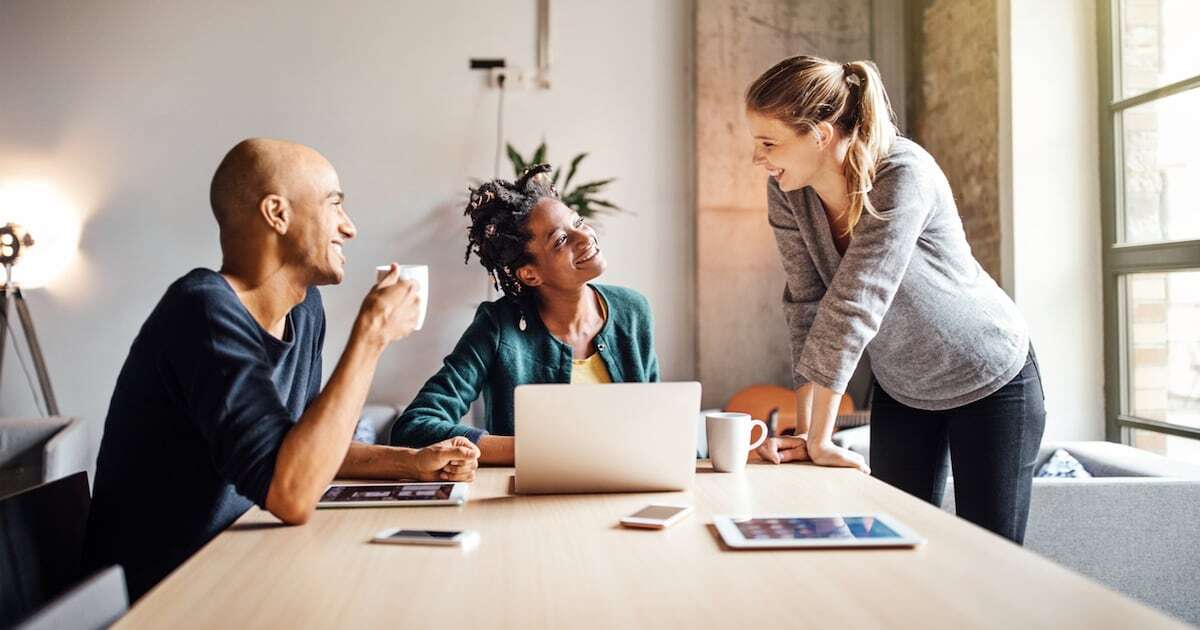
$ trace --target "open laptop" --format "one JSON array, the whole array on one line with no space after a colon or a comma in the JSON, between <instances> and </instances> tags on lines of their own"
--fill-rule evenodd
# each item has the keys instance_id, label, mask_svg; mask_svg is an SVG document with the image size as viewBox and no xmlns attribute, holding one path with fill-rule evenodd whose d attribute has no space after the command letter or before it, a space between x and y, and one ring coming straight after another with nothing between
<instances>
[{"instance_id":1,"label":"open laptop","mask_svg":"<svg viewBox=\"0 0 1200 630\"><path fill-rule=\"evenodd\" d=\"M516 492L520 494L663 491L690 489L696 468L696 429L701 393L699 382L675 383L625 383L594 385L547 384L517 386L514 397Z\"/></svg>"}]
</instances>

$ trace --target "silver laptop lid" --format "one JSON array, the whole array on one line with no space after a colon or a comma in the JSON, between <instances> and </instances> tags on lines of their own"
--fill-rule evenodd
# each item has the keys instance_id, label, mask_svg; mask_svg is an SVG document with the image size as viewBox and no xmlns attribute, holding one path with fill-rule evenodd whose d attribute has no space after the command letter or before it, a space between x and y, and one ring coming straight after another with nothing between
<instances>
[{"instance_id":1,"label":"silver laptop lid","mask_svg":"<svg viewBox=\"0 0 1200 630\"><path fill-rule=\"evenodd\" d=\"M699 382L673 383L624 383L593 385L573 385L555 384L518 386L514 393L516 491L523 494L540 493L622 492L681 490L690 488L695 472L696 435L701 393Z\"/></svg>"}]
</instances>

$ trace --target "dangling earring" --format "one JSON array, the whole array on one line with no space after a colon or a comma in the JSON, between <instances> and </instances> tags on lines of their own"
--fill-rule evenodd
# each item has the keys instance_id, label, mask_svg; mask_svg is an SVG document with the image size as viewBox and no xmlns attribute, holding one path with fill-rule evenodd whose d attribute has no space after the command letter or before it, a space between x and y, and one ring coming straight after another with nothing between
<instances>
[{"instance_id":1,"label":"dangling earring","mask_svg":"<svg viewBox=\"0 0 1200 630\"><path fill-rule=\"evenodd\" d=\"M520 282L507 265L502 268L505 275L512 283L514 290L514 294L518 296L522 293ZM527 330L527 323L523 306L519 306L520 314L518 325L519 330L523 332ZM519 297L518 298L518 305L520 302Z\"/></svg>"}]
</instances>

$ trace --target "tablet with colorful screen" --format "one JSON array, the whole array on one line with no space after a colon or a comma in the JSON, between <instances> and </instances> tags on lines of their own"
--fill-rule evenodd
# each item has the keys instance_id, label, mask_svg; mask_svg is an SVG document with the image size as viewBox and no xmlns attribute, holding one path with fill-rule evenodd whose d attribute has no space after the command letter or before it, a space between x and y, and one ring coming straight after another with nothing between
<instances>
[{"instance_id":1,"label":"tablet with colorful screen","mask_svg":"<svg viewBox=\"0 0 1200 630\"><path fill-rule=\"evenodd\" d=\"M887 515L873 514L775 515L749 516L714 516L714 522L723 540L729 547L738 549L775 548L886 547L911 547L924 543L924 539L898 521Z\"/></svg>"},{"instance_id":2,"label":"tablet with colorful screen","mask_svg":"<svg viewBox=\"0 0 1200 630\"><path fill-rule=\"evenodd\" d=\"M318 508L451 505L461 505L466 499L468 485L464 483L435 483L346 484L334 484L329 487L318 503Z\"/></svg>"}]
</instances>

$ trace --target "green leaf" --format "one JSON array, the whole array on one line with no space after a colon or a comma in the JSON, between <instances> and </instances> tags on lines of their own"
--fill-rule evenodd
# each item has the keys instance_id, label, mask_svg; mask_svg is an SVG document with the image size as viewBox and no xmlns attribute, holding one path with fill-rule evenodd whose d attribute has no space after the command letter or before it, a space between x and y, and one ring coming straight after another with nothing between
<instances>
[{"instance_id":1,"label":"green leaf","mask_svg":"<svg viewBox=\"0 0 1200 630\"><path fill-rule=\"evenodd\" d=\"M594 192L598 192L616 179L614 178L607 179L590 182L577 186L572 192L590 193Z\"/></svg>"},{"instance_id":2,"label":"green leaf","mask_svg":"<svg viewBox=\"0 0 1200 630\"><path fill-rule=\"evenodd\" d=\"M528 166L518 151L510 143L506 144L508 157L513 166L515 177L520 177L528 167Z\"/></svg>"},{"instance_id":3,"label":"green leaf","mask_svg":"<svg viewBox=\"0 0 1200 630\"><path fill-rule=\"evenodd\" d=\"M563 185L563 189L569 188L571 182L575 175L577 168L581 162L588 155L586 152L578 155L571 161L567 176Z\"/></svg>"},{"instance_id":4,"label":"green leaf","mask_svg":"<svg viewBox=\"0 0 1200 630\"><path fill-rule=\"evenodd\" d=\"M588 218L606 214L631 212L620 207L613 202L595 197L617 178L610 178L583 183L568 191L582 162L589 154L585 152L574 156L566 170L564 179L564 169L561 165L553 170L551 184L557 190L563 191L560 198L563 204L583 217ZM511 143L506 143L507 156L513 167L515 177L521 177L529 168L546 162L547 144L544 140L538 146L527 161Z\"/></svg>"}]
</instances>

